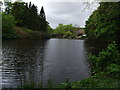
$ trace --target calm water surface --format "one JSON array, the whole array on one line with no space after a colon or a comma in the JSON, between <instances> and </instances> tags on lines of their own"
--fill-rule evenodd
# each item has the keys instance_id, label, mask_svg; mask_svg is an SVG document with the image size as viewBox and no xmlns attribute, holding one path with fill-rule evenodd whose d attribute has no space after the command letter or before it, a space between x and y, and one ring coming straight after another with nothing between
<instances>
[{"instance_id":1,"label":"calm water surface","mask_svg":"<svg viewBox=\"0 0 120 90\"><path fill-rule=\"evenodd\" d=\"M90 67L88 61L88 53L91 52L96 54L99 50L100 51L102 46L106 46L103 44L101 44L97 42L93 42L85 40L76 40L60 39L56 39L52 38L54 39L44 40L24 40L26 39L18 40L3 40L2 55L3 64L2 71L2 85L6 87L16 87L25 84L33 83L33 81L37 85L42 81L44 85L45 85L48 79L52 79L55 84L58 84L65 81L67 79L69 79L71 81L78 81L82 79L86 78L90 76Z\"/></svg>"}]
</instances>

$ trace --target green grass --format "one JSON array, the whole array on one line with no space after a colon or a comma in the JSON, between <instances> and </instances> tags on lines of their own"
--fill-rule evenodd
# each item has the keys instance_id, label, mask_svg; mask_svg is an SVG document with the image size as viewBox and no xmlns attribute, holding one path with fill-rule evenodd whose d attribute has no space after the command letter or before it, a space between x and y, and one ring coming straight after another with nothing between
<instances>
[{"instance_id":1,"label":"green grass","mask_svg":"<svg viewBox=\"0 0 120 90\"><path fill-rule=\"evenodd\" d=\"M58 85L54 85L52 81L53 80L48 80L48 82L46 86L47 87L43 87L42 84L40 84L37 86L34 84L36 83L28 84L18 87L19 88L120 88L120 80L107 77L99 76L91 76L91 77L81 80L77 82L76 81L74 82L69 82L67 79L65 83L62 83ZM10 88L5 88L4 86L3 90L7 90Z\"/></svg>"},{"instance_id":2,"label":"green grass","mask_svg":"<svg viewBox=\"0 0 120 90\"><path fill-rule=\"evenodd\" d=\"M58 87L59 88L120 88L120 81L118 79L114 79L106 77L98 76L93 76L88 78L87 78L77 82L65 83L60 84Z\"/></svg>"}]
</instances>

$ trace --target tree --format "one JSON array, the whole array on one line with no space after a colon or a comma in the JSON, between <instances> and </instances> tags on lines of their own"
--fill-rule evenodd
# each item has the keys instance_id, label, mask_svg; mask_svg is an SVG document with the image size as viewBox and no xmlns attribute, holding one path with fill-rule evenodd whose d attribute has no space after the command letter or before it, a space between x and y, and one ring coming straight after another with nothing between
<instances>
[{"instance_id":1,"label":"tree","mask_svg":"<svg viewBox=\"0 0 120 90\"><path fill-rule=\"evenodd\" d=\"M37 30L38 24L37 26L38 20L37 7L33 4L34 5L30 6L29 11L29 19L30 17L29 24L30 26L29 27L30 29Z\"/></svg>"},{"instance_id":2,"label":"tree","mask_svg":"<svg viewBox=\"0 0 120 90\"><path fill-rule=\"evenodd\" d=\"M40 15L39 15L41 23L40 22L41 30L42 31L47 31L47 28L48 24L46 20L45 11L44 13L44 8L42 6L40 13Z\"/></svg>"},{"instance_id":3,"label":"tree","mask_svg":"<svg viewBox=\"0 0 120 90\"><path fill-rule=\"evenodd\" d=\"M28 3L26 3L25 6L23 17L22 21L23 19L23 27L28 28L30 28L30 23L29 25L30 21L30 13L28 5Z\"/></svg>"},{"instance_id":4,"label":"tree","mask_svg":"<svg viewBox=\"0 0 120 90\"><path fill-rule=\"evenodd\" d=\"M28 3L22 2L18 2L10 3L12 2L7 2L6 4L6 8L5 12L8 16L10 14L14 16L15 18L16 23L17 21L16 25L20 27L25 27L31 29L35 31L39 31L40 34L38 35L41 35L43 37L49 36L49 34L47 30L48 30L48 22L46 20L45 11L44 13L44 8L42 7L39 15L38 12L37 6L36 6L30 2L28 6Z\"/></svg>"},{"instance_id":5,"label":"tree","mask_svg":"<svg viewBox=\"0 0 120 90\"><path fill-rule=\"evenodd\" d=\"M23 26L23 19L25 7L25 3L23 2L16 2L12 4L14 5L13 6L11 10L11 14L14 16L16 21L17 21L17 25L19 26Z\"/></svg>"},{"instance_id":6,"label":"tree","mask_svg":"<svg viewBox=\"0 0 120 90\"><path fill-rule=\"evenodd\" d=\"M46 20L46 18L43 6L42 7L40 13L40 18L44 20L45 22Z\"/></svg>"},{"instance_id":7,"label":"tree","mask_svg":"<svg viewBox=\"0 0 120 90\"><path fill-rule=\"evenodd\" d=\"M16 37L15 32L16 34L14 27L16 23L15 18L11 15L7 15L3 13L2 16L2 37L5 38L15 38Z\"/></svg>"},{"instance_id":8,"label":"tree","mask_svg":"<svg viewBox=\"0 0 120 90\"><path fill-rule=\"evenodd\" d=\"M119 26L120 20L120 11L119 13L120 6L120 2L101 2L99 8L95 11L93 13L90 17L86 23L86 28L85 26L87 36L89 37L87 38L92 38L96 39L103 40L110 42L111 41L115 41L119 42L120 36L120 24Z\"/></svg>"}]
</instances>

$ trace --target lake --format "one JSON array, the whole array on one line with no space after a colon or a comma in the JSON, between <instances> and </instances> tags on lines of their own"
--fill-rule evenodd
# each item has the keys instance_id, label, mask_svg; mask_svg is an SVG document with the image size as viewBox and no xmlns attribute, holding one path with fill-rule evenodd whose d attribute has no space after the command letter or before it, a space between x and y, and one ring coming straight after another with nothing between
<instances>
[{"instance_id":1,"label":"lake","mask_svg":"<svg viewBox=\"0 0 120 90\"><path fill-rule=\"evenodd\" d=\"M44 40L34 40L20 39L16 39L10 40L12 39L4 40L3 39L2 46L2 86L5 87L17 87L21 85L32 83L34 83L39 86L40 82L43 82L44 87L49 79L53 81L56 85L60 83L65 82L66 79L69 79L69 81L78 81L80 80L91 76L90 69L90 65L88 59L88 55L90 52L94 54L98 53L104 46L104 48L106 47L105 44L101 44L101 42L85 40L65 39L60 39L50 38L52 39Z\"/></svg>"}]
</instances>

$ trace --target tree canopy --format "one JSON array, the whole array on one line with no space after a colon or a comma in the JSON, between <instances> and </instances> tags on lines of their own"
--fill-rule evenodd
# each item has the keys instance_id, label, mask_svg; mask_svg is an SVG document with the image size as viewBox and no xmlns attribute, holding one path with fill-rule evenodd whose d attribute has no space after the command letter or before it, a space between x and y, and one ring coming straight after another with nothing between
<instances>
[{"instance_id":1,"label":"tree canopy","mask_svg":"<svg viewBox=\"0 0 120 90\"><path fill-rule=\"evenodd\" d=\"M120 2L101 2L100 5L97 10L93 12L93 13L89 18L87 22L86 20L86 29L85 27L86 31L87 37L93 39L99 39L104 40L109 42L110 41L116 41L118 42L120 38L120 24L119 26L120 20L120 11L119 13L120 7Z\"/></svg>"},{"instance_id":2,"label":"tree canopy","mask_svg":"<svg viewBox=\"0 0 120 90\"><path fill-rule=\"evenodd\" d=\"M47 21L46 20L45 11L44 13L44 8L42 7L40 11L40 13L38 13L38 11L37 6L36 6L30 2L31 3L27 3L20 1L22 2L17 2L17 1L13 3L11 2L5 2L5 8L6 6L4 14L5 13L7 15L11 15L15 18L16 24L18 27L24 27L30 29L32 29L34 31L40 31L38 32L42 34L40 35L44 37L45 32L47 34L48 34L48 30L47 32L49 26Z\"/></svg>"}]
</instances>

